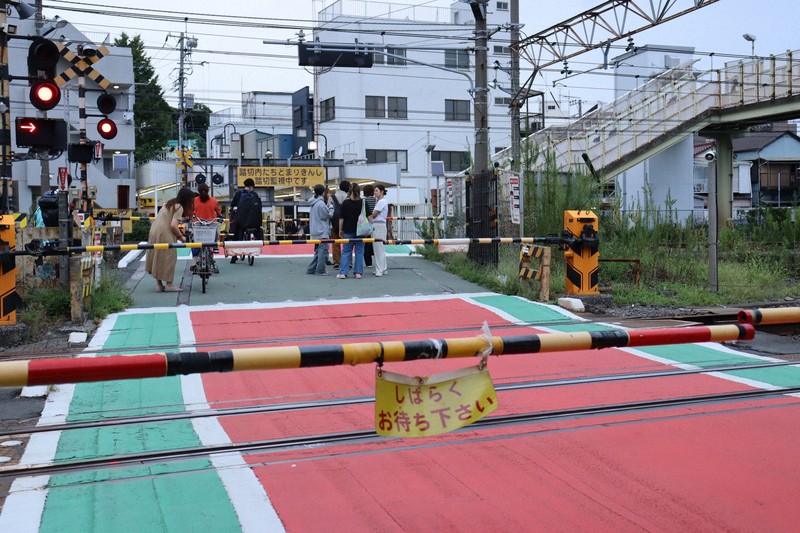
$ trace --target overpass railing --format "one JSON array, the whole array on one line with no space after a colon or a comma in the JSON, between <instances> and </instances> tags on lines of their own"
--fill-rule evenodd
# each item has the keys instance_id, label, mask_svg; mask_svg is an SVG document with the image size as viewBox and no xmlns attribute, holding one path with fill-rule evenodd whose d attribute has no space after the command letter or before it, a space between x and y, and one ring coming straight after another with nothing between
<instances>
[{"instance_id":1,"label":"overpass railing","mask_svg":"<svg viewBox=\"0 0 800 533\"><path fill-rule=\"evenodd\" d=\"M724 68L703 72L693 70L691 61L664 73L612 103L601 107L569 125L559 125L548 127L528 137L523 143L539 149L535 159L531 164L531 170L541 170L547 167L548 157L554 158L556 168L562 172L588 169L582 154L586 155L596 169L610 168L635 152L662 143L668 145L673 140L679 140L704 126L697 118L708 112L773 101L783 98L795 96L800 85L800 55L796 51L780 55L743 62L728 63Z\"/></svg>"}]
</instances>

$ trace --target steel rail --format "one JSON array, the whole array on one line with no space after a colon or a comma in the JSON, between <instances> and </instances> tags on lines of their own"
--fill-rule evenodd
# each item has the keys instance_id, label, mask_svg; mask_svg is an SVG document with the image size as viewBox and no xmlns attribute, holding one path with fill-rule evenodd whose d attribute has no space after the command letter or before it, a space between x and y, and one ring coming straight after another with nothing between
<instances>
[{"instance_id":1,"label":"steel rail","mask_svg":"<svg viewBox=\"0 0 800 533\"><path fill-rule=\"evenodd\" d=\"M16 478L20 476L49 475L106 468L120 469L179 461L216 454L237 452L251 454L290 449L288 448L330 446L361 441L368 442L384 440L371 429L346 432L279 439L266 439L244 443L230 443L208 446L181 448L76 460L55 464L0 467L0 479ZM569 418L588 418L610 414L620 414L695 405L704 405L754 399L764 399L800 393L800 387L775 390L759 390L644 401L546 411L538 413L529 413L485 418L455 432L476 431L514 425L527 424Z\"/></svg>"}]
</instances>

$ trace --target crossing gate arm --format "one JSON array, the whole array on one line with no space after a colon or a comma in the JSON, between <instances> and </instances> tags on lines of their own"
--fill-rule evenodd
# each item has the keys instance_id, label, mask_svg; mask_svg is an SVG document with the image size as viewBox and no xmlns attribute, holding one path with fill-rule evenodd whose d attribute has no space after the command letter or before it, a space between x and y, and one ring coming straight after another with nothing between
<instances>
[{"instance_id":1,"label":"crossing gate arm","mask_svg":"<svg viewBox=\"0 0 800 533\"><path fill-rule=\"evenodd\" d=\"M159 377L203 373L282 369L367 364L432 359L481 357L490 347L492 355L528 354L565 351L703 342L717 342L754 339L755 329L752 324L725 325L633 330L615 330L550 333L502 337L493 335L489 341L485 335L477 337L358 343L353 344L288 346L223 350L211 352L182 352L86 358L21 360L0 362L0 387L59 384Z\"/></svg>"}]
</instances>

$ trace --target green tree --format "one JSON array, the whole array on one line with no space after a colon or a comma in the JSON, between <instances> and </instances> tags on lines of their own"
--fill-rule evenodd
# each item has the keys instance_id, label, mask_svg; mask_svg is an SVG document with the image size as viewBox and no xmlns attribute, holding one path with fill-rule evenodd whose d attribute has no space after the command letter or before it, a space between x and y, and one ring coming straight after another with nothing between
<instances>
[{"instance_id":1,"label":"green tree","mask_svg":"<svg viewBox=\"0 0 800 533\"><path fill-rule=\"evenodd\" d=\"M131 39L126 33L122 33L120 37L115 40L114 45L131 48L133 58L135 89L135 102L133 111L135 115L135 150L134 155L137 165L143 164L157 157L163 150L168 140L174 137L173 133L174 123L172 119L174 111L165 100L157 76L149 58L144 51L144 44L139 34Z\"/></svg>"}]
</instances>

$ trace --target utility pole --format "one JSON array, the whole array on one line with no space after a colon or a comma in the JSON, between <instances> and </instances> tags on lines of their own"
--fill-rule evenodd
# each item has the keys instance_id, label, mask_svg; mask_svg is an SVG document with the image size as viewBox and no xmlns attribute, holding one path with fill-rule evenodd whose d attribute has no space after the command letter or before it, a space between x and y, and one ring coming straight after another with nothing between
<instances>
[{"instance_id":1,"label":"utility pole","mask_svg":"<svg viewBox=\"0 0 800 533\"><path fill-rule=\"evenodd\" d=\"M512 170L517 171L520 167L520 111L523 101L519 94L520 73L519 72L520 65L519 52L517 48L520 36L519 13L519 0L511 0L510 9L510 22L511 74L511 92L513 96L511 104L511 143L513 163Z\"/></svg>"},{"instance_id":2,"label":"utility pole","mask_svg":"<svg viewBox=\"0 0 800 533\"><path fill-rule=\"evenodd\" d=\"M50 189L49 159L40 159L40 194L42 195ZM35 7L35 28L37 36L41 36L44 20L42 10L43 9L42 0L36 0ZM46 119L47 116L47 111L36 113Z\"/></svg>"},{"instance_id":3,"label":"utility pole","mask_svg":"<svg viewBox=\"0 0 800 533\"><path fill-rule=\"evenodd\" d=\"M184 141L184 122L185 118L184 99L184 83L185 85L184 72L185 42L185 32L181 32L180 43L179 76L178 82L179 84L179 110L178 133L178 148L181 152L185 152ZM185 156L182 155L181 172L181 178L182 186L186 187L188 182L188 169ZM189 19L186 17L185 22Z\"/></svg>"},{"instance_id":4,"label":"utility pole","mask_svg":"<svg viewBox=\"0 0 800 533\"><path fill-rule=\"evenodd\" d=\"M186 31L180 33L179 43L180 51L178 80L179 92L179 110L178 133L178 149L182 152L181 173L181 178L182 186L186 187L188 183L188 159L185 154L187 149L184 145L185 141L185 133L184 129L185 115L185 96L184 92L185 84L185 58L191 54L191 49L197 47L197 39L193 37L186 38ZM188 24L188 17L185 17L184 22Z\"/></svg>"},{"instance_id":5,"label":"utility pole","mask_svg":"<svg viewBox=\"0 0 800 533\"><path fill-rule=\"evenodd\" d=\"M475 19L475 61L474 122L475 138L473 164L468 181L467 229L469 238L497 236L497 181L494 173L489 167L488 122L488 78L487 63L488 55L487 8L488 0L471 0L469 3ZM479 263L496 265L498 260L498 247L496 243L487 245L470 244L468 256Z\"/></svg>"},{"instance_id":6,"label":"utility pole","mask_svg":"<svg viewBox=\"0 0 800 533\"><path fill-rule=\"evenodd\" d=\"M487 0L472 0L470 3L475 19L475 87L474 104L475 152L474 158L475 172L483 174L488 168L489 161L488 156L488 81L487 65L488 51L488 40L486 14Z\"/></svg>"}]
</instances>

